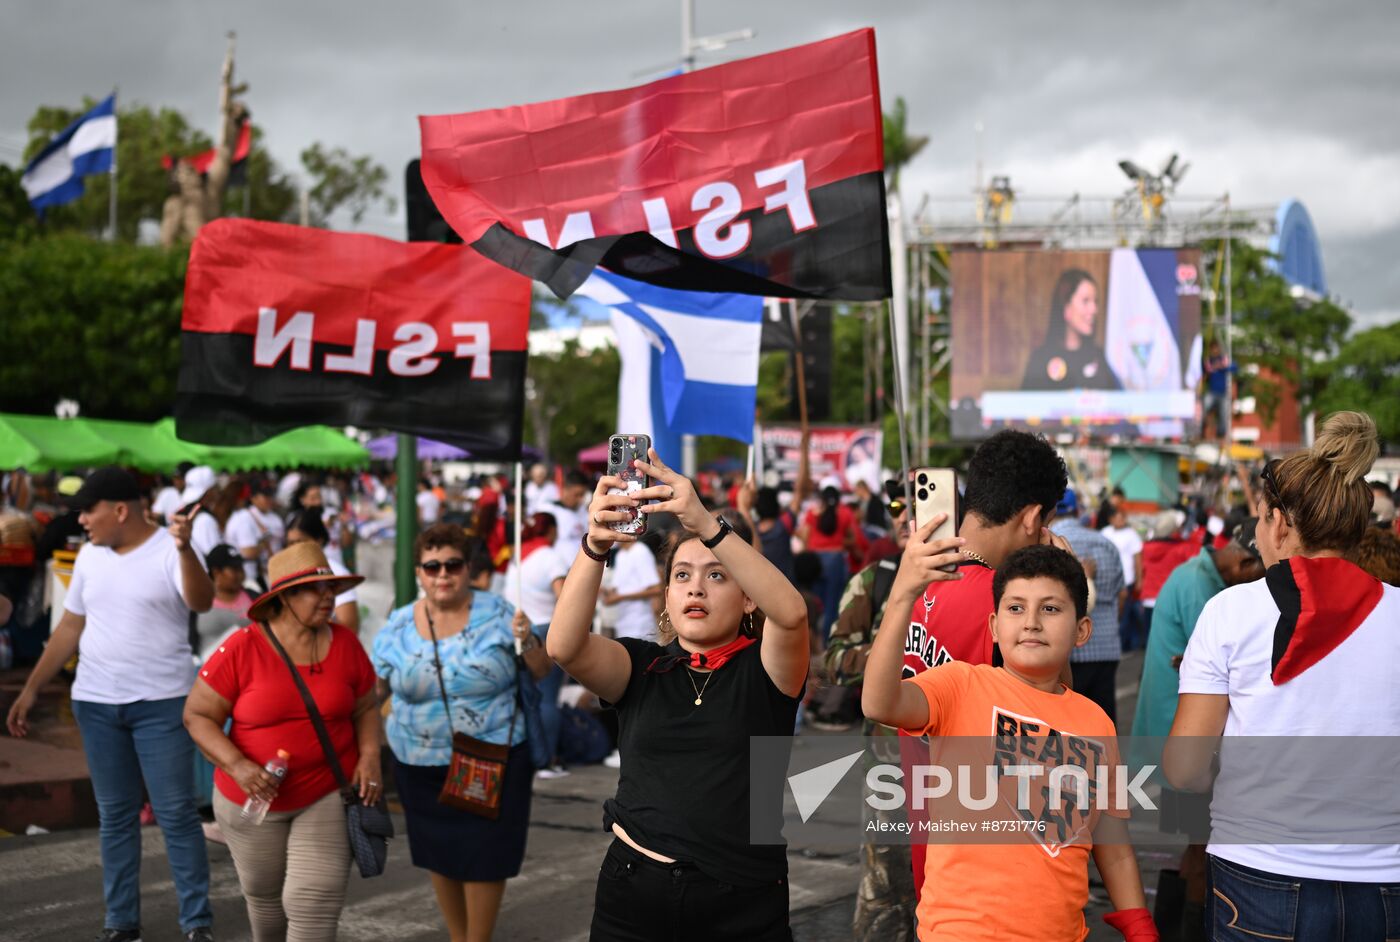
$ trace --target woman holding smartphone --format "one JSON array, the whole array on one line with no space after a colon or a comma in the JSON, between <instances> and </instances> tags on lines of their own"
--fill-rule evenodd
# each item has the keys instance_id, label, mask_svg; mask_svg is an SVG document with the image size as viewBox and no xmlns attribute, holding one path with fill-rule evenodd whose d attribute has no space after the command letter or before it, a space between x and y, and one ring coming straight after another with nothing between
<instances>
[{"instance_id":1,"label":"woman holding smartphone","mask_svg":"<svg viewBox=\"0 0 1400 942\"><path fill-rule=\"evenodd\" d=\"M751 736L791 736L808 672L808 633L804 600L780 572L703 506L691 481L667 468L652 449L635 467L653 479L651 486L630 495L608 493L625 486L620 478L608 475L598 483L589 511L589 527L566 579L547 641L547 652L567 672L618 711L621 772L617 794L604 805L604 827L615 836L600 869L591 934L593 942L655 942L698 933L711 940L789 940L786 848L781 842L782 778L750 784L749 743ZM684 530L667 552L661 644L637 639L610 640L590 631L609 548L638 538L611 528L632 519L634 511L674 513ZM750 797L753 790L766 832L760 845L750 839ZM765 620L760 641L754 620L760 609Z\"/></svg>"}]
</instances>

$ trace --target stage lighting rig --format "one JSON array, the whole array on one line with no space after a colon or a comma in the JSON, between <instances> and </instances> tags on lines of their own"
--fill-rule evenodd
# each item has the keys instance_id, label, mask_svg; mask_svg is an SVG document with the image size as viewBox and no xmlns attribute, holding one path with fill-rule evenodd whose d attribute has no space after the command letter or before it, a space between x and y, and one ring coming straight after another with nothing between
<instances>
[{"instance_id":1,"label":"stage lighting rig","mask_svg":"<svg viewBox=\"0 0 1400 942\"><path fill-rule=\"evenodd\" d=\"M1000 228L1004 225L1009 224L1012 218L1016 194L1007 175L993 175L989 185L981 192L976 208L978 222L985 226L990 226L991 231L984 236L984 240L989 247L994 247L999 239Z\"/></svg>"}]
</instances>

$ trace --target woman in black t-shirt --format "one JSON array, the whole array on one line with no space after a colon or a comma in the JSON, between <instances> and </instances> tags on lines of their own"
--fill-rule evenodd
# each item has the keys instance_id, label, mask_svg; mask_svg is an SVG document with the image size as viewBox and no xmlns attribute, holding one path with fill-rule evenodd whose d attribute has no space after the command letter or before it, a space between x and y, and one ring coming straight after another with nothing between
<instances>
[{"instance_id":1,"label":"woman in black t-shirt","mask_svg":"<svg viewBox=\"0 0 1400 942\"><path fill-rule=\"evenodd\" d=\"M658 942L687 939L783 942L790 940L786 851L781 839L782 771L751 784L749 754L751 736L791 737L809 666L806 606L789 581L755 549L704 508L691 481L663 465L654 451L636 466L654 480L653 486L631 495L607 493L624 485L616 476L601 479L589 509L589 529L565 582L547 643L548 653L571 675L618 711L621 772L617 794L604 805L604 827L616 836L601 866L591 933L593 942ZM664 644L633 639L611 640L590 631L607 551L612 544L636 539L609 527L631 518L623 508L640 507L645 513L673 512L685 530L667 555L664 610L659 627ZM766 619L760 641L754 628L754 613L761 609ZM750 799L760 811L751 824Z\"/></svg>"}]
</instances>

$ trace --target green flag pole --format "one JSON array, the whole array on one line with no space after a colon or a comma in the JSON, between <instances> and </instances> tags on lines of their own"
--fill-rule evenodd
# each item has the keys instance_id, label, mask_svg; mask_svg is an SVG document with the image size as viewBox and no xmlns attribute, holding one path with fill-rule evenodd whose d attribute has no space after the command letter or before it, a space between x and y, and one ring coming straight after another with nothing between
<instances>
[{"instance_id":1,"label":"green flag pole","mask_svg":"<svg viewBox=\"0 0 1400 942\"><path fill-rule=\"evenodd\" d=\"M397 477L396 504L395 606L400 607L412 603L417 596L414 568L413 548L418 530L416 495L418 476L416 445L416 436L399 433L397 439L396 473Z\"/></svg>"}]
</instances>

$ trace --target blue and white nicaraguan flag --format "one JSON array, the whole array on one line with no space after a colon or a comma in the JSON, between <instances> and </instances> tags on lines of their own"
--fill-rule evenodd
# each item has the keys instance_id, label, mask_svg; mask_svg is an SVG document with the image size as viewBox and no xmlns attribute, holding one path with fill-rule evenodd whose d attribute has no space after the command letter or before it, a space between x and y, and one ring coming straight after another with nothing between
<instances>
[{"instance_id":1,"label":"blue and white nicaraguan flag","mask_svg":"<svg viewBox=\"0 0 1400 942\"><path fill-rule=\"evenodd\" d=\"M722 436L752 444L764 299L757 296L678 291L637 282L597 268L578 293L610 308L621 357L618 422L619 433L649 433L660 457L669 464L678 464L681 457L680 438L685 434Z\"/></svg>"},{"instance_id":2,"label":"blue and white nicaraguan flag","mask_svg":"<svg viewBox=\"0 0 1400 942\"><path fill-rule=\"evenodd\" d=\"M56 136L26 167L21 182L31 204L40 213L47 207L65 204L81 196L84 191L83 177L91 174L106 173L112 170L117 139L117 122L114 93L102 101Z\"/></svg>"},{"instance_id":3,"label":"blue and white nicaraguan flag","mask_svg":"<svg viewBox=\"0 0 1400 942\"><path fill-rule=\"evenodd\" d=\"M1174 391L1183 389L1183 358L1178 338L1181 333L1179 283L1177 251L1168 249L1115 249L1111 253L1108 292L1105 356L1125 391Z\"/></svg>"}]
</instances>

